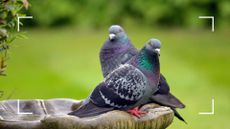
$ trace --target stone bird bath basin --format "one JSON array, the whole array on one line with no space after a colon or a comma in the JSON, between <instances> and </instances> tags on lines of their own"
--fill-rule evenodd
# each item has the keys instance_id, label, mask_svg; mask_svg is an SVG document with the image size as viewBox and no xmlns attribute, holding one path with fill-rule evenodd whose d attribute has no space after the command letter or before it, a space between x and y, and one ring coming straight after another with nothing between
<instances>
[{"instance_id":1,"label":"stone bird bath basin","mask_svg":"<svg viewBox=\"0 0 230 129\"><path fill-rule=\"evenodd\" d=\"M123 111L114 110L94 117L80 118L72 116L66 115L77 108L81 105L81 101L70 99L50 99L48 100L12 100L0 101L0 129L164 129L168 127L172 122L174 117L174 113L170 108L157 105L158 104L149 104L145 105L140 109L148 113L142 117L137 118Z\"/></svg>"}]
</instances>

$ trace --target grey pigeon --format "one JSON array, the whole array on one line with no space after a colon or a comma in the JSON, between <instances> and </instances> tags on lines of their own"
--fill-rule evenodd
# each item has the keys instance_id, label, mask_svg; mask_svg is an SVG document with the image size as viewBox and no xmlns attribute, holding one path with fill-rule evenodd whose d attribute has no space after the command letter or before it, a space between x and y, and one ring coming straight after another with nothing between
<instances>
[{"instance_id":1,"label":"grey pigeon","mask_svg":"<svg viewBox=\"0 0 230 129\"><path fill-rule=\"evenodd\" d=\"M158 90L158 86L160 75L159 53L160 47L160 42L154 39L150 39L145 45L136 56L134 56L126 63L121 65L116 69L109 74L93 91L88 98L82 105L79 109L68 114L80 117L86 117L98 115L102 113L116 109L123 110L128 110L132 114L138 117L144 113L139 111L137 107L147 103L151 98L152 94Z\"/></svg>"},{"instance_id":2,"label":"grey pigeon","mask_svg":"<svg viewBox=\"0 0 230 129\"><path fill-rule=\"evenodd\" d=\"M138 52L134 46L132 44L128 36L125 32L121 27L117 25L114 25L109 28L109 37L101 49L100 54L100 59L103 76L105 77L115 69L119 67L120 64L124 64L134 56L138 54Z\"/></svg>"},{"instance_id":3,"label":"grey pigeon","mask_svg":"<svg viewBox=\"0 0 230 129\"><path fill-rule=\"evenodd\" d=\"M119 67L119 65L124 64L128 61L134 56L138 54L138 50L133 46L128 36L122 27L118 25L112 25L109 29L109 37L106 41L101 49L100 53L101 69L102 67L103 76L105 77L111 72L115 69ZM170 93L169 86L165 78L161 73L160 76L159 89L152 97L152 101L149 102L154 102L164 106L168 106L172 108L177 118L185 122L183 118L180 115L175 109L176 108L184 108L185 106L182 102Z\"/></svg>"}]
</instances>

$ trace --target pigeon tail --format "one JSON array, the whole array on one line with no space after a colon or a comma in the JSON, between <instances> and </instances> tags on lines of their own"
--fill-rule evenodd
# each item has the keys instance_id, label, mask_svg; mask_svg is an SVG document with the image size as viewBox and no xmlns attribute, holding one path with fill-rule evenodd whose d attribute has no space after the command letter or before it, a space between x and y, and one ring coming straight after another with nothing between
<instances>
[{"instance_id":1,"label":"pigeon tail","mask_svg":"<svg viewBox=\"0 0 230 129\"><path fill-rule=\"evenodd\" d=\"M175 108L170 108L173 110L175 117L176 117L180 120L184 122L186 125L187 123L181 115L177 112Z\"/></svg>"},{"instance_id":2,"label":"pigeon tail","mask_svg":"<svg viewBox=\"0 0 230 129\"><path fill-rule=\"evenodd\" d=\"M72 112L68 113L68 115L71 115L76 116L81 118L86 117L90 117L99 115L107 112L113 110L113 108L107 108L99 107L94 104L93 104L90 100L87 104L83 105L76 110Z\"/></svg>"},{"instance_id":3,"label":"pigeon tail","mask_svg":"<svg viewBox=\"0 0 230 129\"><path fill-rule=\"evenodd\" d=\"M151 97L152 101L153 101L161 105L166 106L173 108L185 108L185 105L178 99L173 95L170 93L168 94L156 94Z\"/></svg>"}]
</instances>

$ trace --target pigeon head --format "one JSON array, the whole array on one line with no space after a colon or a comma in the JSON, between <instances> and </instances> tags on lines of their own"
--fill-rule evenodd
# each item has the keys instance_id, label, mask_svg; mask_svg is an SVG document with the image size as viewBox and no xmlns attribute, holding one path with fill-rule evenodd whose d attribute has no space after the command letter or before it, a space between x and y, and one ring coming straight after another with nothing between
<instances>
[{"instance_id":1,"label":"pigeon head","mask_svg":"<svg viewBox=\"0 0 230 129\"><path fill-rule=\"evenodd\" d=\"M116 41L123 42L124 43L128 38L124 30L121 26L117 25L112 25L109 29L109 40L112 41Z\"/></svg>"},{"instance_id":2,"label":"pigeon head","mask_svg":"<svg viewBox=\"0 0 230 129\"><path fill-rule=\"evenodd\" d=\"M139 62L137 62L141 69L144 69L150 71L160 71L158 70L159 64L159 55L161 44L159 40L155 39L150 39L140 51L138 55L137 60Z\"/></svg>"},{"instance_id":3,"label":"pigeon head","mask_svg":"<svg viewBox=\"0 0 230 129\"><path fill-rule=\"evenodd\" d=\"M160 51L161 43L158 39L151 38L153 39L151 39L145 44L145 48L148 52L152 53L156 54L155 53L159 55L160 55Z\"/></svg>"}]
</instances>

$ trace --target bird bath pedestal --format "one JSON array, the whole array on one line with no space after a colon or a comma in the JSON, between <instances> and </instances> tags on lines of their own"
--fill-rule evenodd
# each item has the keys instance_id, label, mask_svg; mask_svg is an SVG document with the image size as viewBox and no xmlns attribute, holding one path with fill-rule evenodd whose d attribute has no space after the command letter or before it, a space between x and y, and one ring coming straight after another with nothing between
<instances>
[{"instance_id":1,"label":"bird bath pedestal","mask_svg":"<svg viewBox=\"0 0 230 129\"><path fill-rule=\"evenodd\" d=\"M81 118L76 117L67 115L67 113L71 112L77 108L81 105L81 101L69 99L51 99L49 100L14 100L0 101L0 129L164 129L169 126L172 122L174 117L174 113L171 109L167 107L163 107L155 104L149 104L145 105L140 109L148 113L142 117L138 118L132 116L126 112L116 110L105 113L98 116L93 117Z\"/></svg>"}]
</instances>

